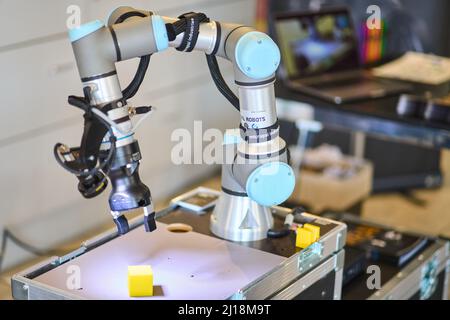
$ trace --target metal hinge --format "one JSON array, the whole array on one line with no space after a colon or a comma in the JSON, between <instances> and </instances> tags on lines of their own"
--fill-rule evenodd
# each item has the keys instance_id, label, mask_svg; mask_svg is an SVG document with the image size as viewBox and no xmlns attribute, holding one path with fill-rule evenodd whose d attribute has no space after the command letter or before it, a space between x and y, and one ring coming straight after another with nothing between
<instances>
[{"instance_id":1,"label":"metal hinge","mask_svg":"<svg viewBox=\"0 0 450 320\"><path fill-rule=\"evenodd\" d=\"M303 250L299 253L298 262L298 268L301 273L307 272L307 271L315 266L321 261L322 257L323 245L319 242L315 242L308 247Z\"/></svg>"}]
</instances>

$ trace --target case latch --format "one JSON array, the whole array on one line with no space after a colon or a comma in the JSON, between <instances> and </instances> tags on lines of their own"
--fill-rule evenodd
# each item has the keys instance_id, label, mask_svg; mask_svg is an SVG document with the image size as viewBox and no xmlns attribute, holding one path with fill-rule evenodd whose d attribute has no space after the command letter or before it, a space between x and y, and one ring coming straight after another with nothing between
<instances>
[{"instance_id":1,"label":"case latch","mask_svg":"<svg viewBox=\"0 0 450 320\"><path fill-rule=\"evenodd\" d=\"M437 277L438 273L438 260L436 256L435 256L423 266L421 272L420 295L420 300L426 300L430 298L433 294L437 286L438 281Z\"/></svg>"},{"instance_id":2,"label":"case latch","mask_svg":"<svg viewBox=\"0 0 450 320\"><path fill-rule=\"evenodd\" d=\"M319 242L315 242L306 248L302 250L299 254L298 261L298 267L299 271L303 273L307 271L315 266L321 261L323 249L323 245Z\"/></svg>"}]
</instances>

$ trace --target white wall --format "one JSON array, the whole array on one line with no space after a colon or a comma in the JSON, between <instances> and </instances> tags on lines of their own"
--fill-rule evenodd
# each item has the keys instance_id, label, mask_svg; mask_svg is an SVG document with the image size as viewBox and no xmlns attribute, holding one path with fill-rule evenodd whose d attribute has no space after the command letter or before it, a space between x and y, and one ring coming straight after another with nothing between
<instances>
[{"instance_id":1,"label":"white wall","mask_svg":"<svg viewBox=\"0 0 450 320\"><path fill-rule=\"evenodd\" d=\"M73 146L78 145L82 132L82 117L80 112L66 104L68 94L81 94L81 87L72 52L66 33L67 5L78 4L82 11L82 22L105 18L112 8L124 4L151 10L164 15L175 16L188 11L202 11L214 19L239 23L252 24L255 10L254 0L138 0L125 2L113 0L0 0L0 90L2 95L0 123L0 228L7 226L12 229L22 238L39 247L50 247L106 222L112 224L107 205L107 192L94 200L83 200L76 189L77 180L57 165L52 154L53 145L57 142L63 142ZM144 104L156 106L157 110L139 131L138 136L144 159L141 168L141 176L151 189L155 200L170 196L189 183L209 174L213 168L206 166L174 166L170 160L170 151L173 145L169 138L173 129L183 127L192 129L194 120L204 120L204 127L226 128L235 127L239 120L238 115L215 88L211 81L203 53L181 54L172 49L152 57L149 71L140 91L132 102L136 105ZM30 256L10 244L4 267L10 266ZM134 76L136 61L120 63L118 69L125 85ZM227 79L231 80L231 65L222 64Z\"/></svg>"}]
</instances>

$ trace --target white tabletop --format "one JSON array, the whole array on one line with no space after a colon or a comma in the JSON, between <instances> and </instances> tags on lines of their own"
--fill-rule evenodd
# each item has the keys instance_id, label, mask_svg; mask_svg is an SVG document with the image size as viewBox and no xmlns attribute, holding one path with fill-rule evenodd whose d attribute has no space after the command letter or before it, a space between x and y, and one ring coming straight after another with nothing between
<instances>
[{"instance_id":1,"label":"white tabletop","mask_svg":"<svg viewBox=\"0 0 450 320\"><path fill-rule=\"evenodd\" d=\"M174 233L167 230L167 224L157 223L158 229L151 233L145 233L144 228L140 227L93 250L36 278L35 280L55 288L77 295L81 298L94 299L129 299L127 283L127 274L128 266L135 265L151 265L154 273L154 297L146 299L171 299L175 300L190 299L226 299L235 293L241 288L269 271L285 260L283 257L193 232L183 233ZM69 288L75 283L73 277L77 277L78 271L80 276L81 288L77 289Z\"/></svg>"}]
</instances>

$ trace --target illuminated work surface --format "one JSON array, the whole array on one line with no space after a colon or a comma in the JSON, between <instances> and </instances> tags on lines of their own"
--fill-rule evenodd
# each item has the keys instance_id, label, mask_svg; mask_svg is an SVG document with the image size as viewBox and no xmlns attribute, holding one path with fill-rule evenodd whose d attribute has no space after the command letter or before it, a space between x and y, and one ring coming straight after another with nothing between
<instances>
[{"instance_id":1,"label":"illuminated work surface","mask_svg":"<svg viewBox=\"0 0 450 320\"><path fill-rule=\"evenodd\" d=\"M158 229L152 233L145 233L144 228L140 227L93 250L34 279L39 282L80 297L90 299L130 299L128 294L127 275L128 266L137 265L152 265L154 277L154 296L146 299L227 299L240 289L269 271L286 259L277 255L246 247L223 240L211 237L194 232L182 233L175 233L168 231L166 224L157 223ZM81 289L67 288L74 284L79 270Z\"/></svg>"}]
</instances>

